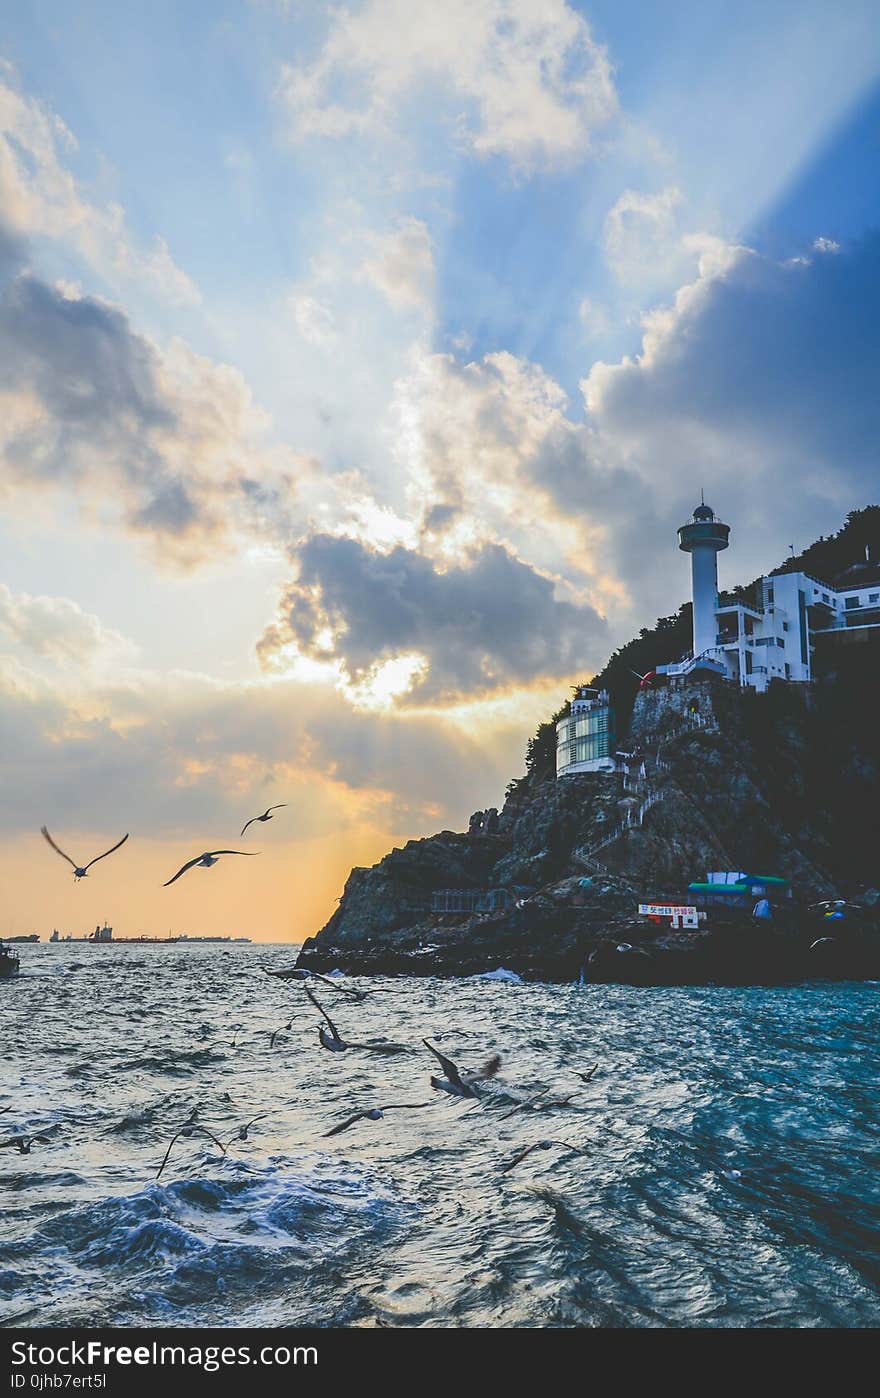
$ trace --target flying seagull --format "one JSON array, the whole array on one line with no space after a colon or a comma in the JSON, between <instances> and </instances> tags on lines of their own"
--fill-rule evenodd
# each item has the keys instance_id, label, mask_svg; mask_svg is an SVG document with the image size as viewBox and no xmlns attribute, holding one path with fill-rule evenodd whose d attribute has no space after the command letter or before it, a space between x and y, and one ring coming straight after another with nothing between
<instances>
[{"instance_id":1,"label":"flying seagull","mask_svg":"<svg viewBox=\"0 0 880 1398\"><path fill-rule=\"evenodd\" d=\"M278 1027L271 1033L269 1047L270 1049L274 1048L277 1038L284 1033L289 1033L294 1022L295 1016L288 1021L286 1025Z\"/></svg>"},{"instance_id":2,"label":"flying seagull","mask_svg":"<svg viewBox=\"0 0 880 1398\"><path fill-rule=\"evenodd\" d=\"M351 1046L341 1038L332 1020L306 985L305 992L311 1001L319 1011L329 1027L330 1034L322 1025L319 1029L319 1038L322 1046L331 1051L341 1052L346 1050Z\"/></svg>"},{"instance_id":3,"label":"flying seagull","mask_svg":"<svg viewBox=\"0 0 880 1398\"><path fill-rule=\"evenodd\" d=\"M243 1024L237 1023L231 1026L233 1036L231 1040L219 1039L211 1047L211 1049L223 1046L227 1046L234 1050L238 1047L238 1032L244 1028Z\"/></svg>"},{"instance_id":4,"label":"flying seagull","mask_svg":"<svg viewBox=\"0 0 880 1398\"><path fill-rule=\"evenodd\" d=\"M236 1141L244 1141L249 1139L249 1130L256 1122L265 1118L270 1113L260 1113L248 1122L238 1127L235 1133L227 1143L225 1150Z\"/></svg>"},{"instance_id":5,"label":"flying seagull","mask_svg":"<svg viewBox=\"0 0 880 1398\"><path fill-rule=\"evenodd\" d=\"M271 813L276 810L286 807L287 803L279 803L281 804L271 806L261 815L252 818L247 821L241 831L239 835L243 837L250 824L256 821L265 822L274 818Z\"/></svg>"},{"instance_id":6,"label":"flying seagull","mask_svg":"<svg viewBox=\"0 0 880 1398\"><path fill-rule=\"evenodd\" d=\"M370 1051L389 1053L406 1052L404 1046L388 1042L370 1043L358 1043L346 1041L341 1037L336 1027L323 1007L306 985L304 989L307 996L319 1011L329 1027L330 1033L322 1025L319 1029L319 1039L323 1047L334 1052L343 1052L349 1049L360 1049Z\"/></svg>"},{"instance_id":7,"label":"flying seagull","mask_svg":"<svg viewBox=\"0 0 880 1398\"><path fill-rule=\"evenodd\" d=\"M95 863L111 854L127 841L129 834L125 834L119 842L84 866L78 866L53 840L46 826L42 826L41 831L44 838L53 849L73 867L75 880L77 881L87 876L87 872Z\"/></svg>"},{"instance_id":8,"label":"flying seagull","mask_svg":"<svg viewBox=\"0 0 880 1398\"><path fill-rule=\"evenodd\" d=\"M317 979L335 991L346 994L357 1000L362 1000L376 991L367 991L336 984L335 980L307 968L294 967L286 970L274 971L264 968L269 976L285 980L300 980Z\"/></svg>"},{"instance_id":9,"label":"flying seagull","mask_svg":"<svg viewBox=\"0 0 880 1398\"><path fill-rule=\"evenodd\" d=\"M545 1088L531 1098L519 1102L509 1111L501 1115L499 1119L504 1120L522 1110L536 1110L540 1111L549 1110L559 1107L567 1106L572 1100L574 1094L572 1093L564 1097L549 1099L545 1095L549 1089Z\"/></svg>"},{"instance_id":10,"label":"flying seagull","mask_svg":"<svg viewBox=\"0 0 880 1398\"><path fill-rule=\"evenodd\" d=\"M431 1077L430 1082L434 1088L456 1096L472 1098L480 1098L476 1083L495 1076L501 1067L501 1059L499 1055L493 1055L478 1073L463 1077L455 1063L432 1045L427 1039L423 1039L423 1043L438 1060L446 1074L446 1078Z\"/></svg>"},{"instance_id":11,"label":"flying seagull","mask_svg":"<svg viewBox=\"0 0 880 1398\"><path fill-rule=\"evenodd\" d=\"M196 1132L206 1136L216 1145L222 1154L226 1154L226 1148L210 1130L195 1123L192 1117L172 1138L169 1144L164 1157L155 1178L159 1179L167 1163L174 1145L179 1138L191 1138Z\"/></svg>"},{"instance_id":12,"label":"flying seagull","mask_svg":"<svg viewBox=\"0 0 880 1398\"><path fill-rule=\"evenodd\" d=\"M499 1120L505 1120L511 1116L522 1110L528 1109L550 1090L547 1086L530 1098L522 1100L515 1104L512 1109L500 1116Z\"/></svg>"},{"instance_id":13,"label":"flying seagull","mask_svg":"<svg viewBox=\"0 0 880 1398\"><path fill-rule=\"evenodd\" d=\"M326 1138L343 1132L359 1121L367 1119L374 1121L382 1119L387 1111L391 1110L424 1108L433 1105L433 1101L428 1102L390 1104L357 1112L324 1133Z\"/></svg>"},{"instance_id":14,"label":"flying seagull","mask_svg":"<svg viewBox=\"0 0 880 1398\"><path fill-rule=\"evenodd\" d=\"M566 1142L549 1139L538 1141L520 1151L517 1155L502 1168L502 1173L509 1171L535 1150L548 1150L554 1146L559 1146L571 1152L583 1154L584 1152Z\"/></svg>"},{"instance_id":15,"label":"flying seagull","mask_svg":"<svg viewBox=\"0 0 880 1398\"><path fill-rule=\"evenodd\" d=\"M229 854L240 855L247 857L254 857L260 852L245 852L230 850L219 850L211 852L207 852L189 861L169 880L163 886L167 887L178 879L190 869L197 866L208 868L217 863L220 856Z\"/></svg>"},{"instance_id":16,"label":"flying seagull","mask_svg":"<svg viewBox=\"0 0 880 1398\"><path fill-rule=\"evenodd\" d=\"M598 1062L584 1073L578 1071L576 1074L582 1081L586 1083L590 1082L598 1069L599 1064Z\"/></svg>"},{"instance_id":17,"label":"flying seagull","mask_svg":"<svg viewBox=\"0 0 880 1398\"><path fill-rule=\"evenodd\" d=\"M34 1143L50 1143L50 1137L43 1135L35 1135L33 1136L15 1136L4 1141L0 1142L0 1149L5 1148L17 1148L20 1154L25 1155L31 1153L31 1148Z\"/></svg>"}]
</instances>

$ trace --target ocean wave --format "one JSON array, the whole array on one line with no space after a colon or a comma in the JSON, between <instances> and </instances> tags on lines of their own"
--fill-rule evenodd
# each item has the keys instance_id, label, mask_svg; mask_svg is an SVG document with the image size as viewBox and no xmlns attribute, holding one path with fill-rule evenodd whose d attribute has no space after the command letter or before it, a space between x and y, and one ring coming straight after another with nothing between
<instances>
[{"instance_id":1,"label":"ocean wave","mask_svg":"<svg viewBox=\"0 0 880 1398\"><path fill-rule=\"evenodd\" d=\"M122 957L111 964L56 947L27 949L55 977L76 960L76 995L35 975L5 997L9 1079L4 1134L44 1133L26 1156L9 1149L0 1158L7 1201L0 1251L0 1316L5 1325L358 1325L581 1326L876 1325L880 1320L875 1066L879 1040L876 986L656 989L492 984L484 980L394 982L395 993L331 1005L343 1037L413 1045L407 1056L326 1052L317 1041L318 1017L296 983L278 983L258 972L263 948ZM503 1067L476 1105L433 1093L428 1080L436 1065L419 1041L431 1033L461 1067L476 1068L497 1050ZM429 1102L431 1110L393 1111L328 1138L328 1127L378 1104ZM225 1154L202 1133L179 1137L159 1180L155 1177L170 1140L193 1116L228 1147ZM507 1169L525 1147L547 1137L576 1149L535 1150ZM270 1034L294 1015L292 1031L270 1049Z\"/></svg>"}]
</instances>

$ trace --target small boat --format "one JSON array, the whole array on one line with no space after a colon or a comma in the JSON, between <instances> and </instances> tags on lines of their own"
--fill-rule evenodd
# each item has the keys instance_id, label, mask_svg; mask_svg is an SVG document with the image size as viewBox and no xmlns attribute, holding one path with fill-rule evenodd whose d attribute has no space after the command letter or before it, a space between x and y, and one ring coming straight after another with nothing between
<instances>
[{"instance_id":1,"label":"small boat","mask_svg":"<svg viewBox=\"0 0 880 1398\"><path fill-rule=\"evenodd\" d=\"M15 977L18 974L20 965L19 957L12 952L6 945L0 942L0 979Z\"/></svg>"}]
</instances>

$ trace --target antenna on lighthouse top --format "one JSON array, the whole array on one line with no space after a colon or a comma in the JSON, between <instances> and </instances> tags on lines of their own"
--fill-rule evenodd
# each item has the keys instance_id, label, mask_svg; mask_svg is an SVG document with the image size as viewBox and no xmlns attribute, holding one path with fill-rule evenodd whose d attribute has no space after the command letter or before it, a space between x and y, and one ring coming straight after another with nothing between
<instances>
[{"instance_id":1,"label":"antenna on lighthouse top","mask_svg":"<svg viewBox=\"0 0 880 1398\"><path fill-rule=\"evenodd\" d=\"M702 487L701 489L701 504L705 504L704 494L704 490Z\"/></svg>"}]
</instances>

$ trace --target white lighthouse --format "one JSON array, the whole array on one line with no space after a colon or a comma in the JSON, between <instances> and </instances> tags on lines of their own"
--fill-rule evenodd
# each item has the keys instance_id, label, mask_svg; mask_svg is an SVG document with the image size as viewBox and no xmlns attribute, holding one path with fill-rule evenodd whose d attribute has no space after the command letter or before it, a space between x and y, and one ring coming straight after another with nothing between
<instances>
[{"instance_id":1,"label":"white lighthouse","mask_svg":"<svg viewBox=\"0 0 880 1398\"><path fill-rule=\"evenodd\" d=\"M717 553L728 547L729 526L719 521L710 506L702 502L694 511L693 520L678 529L679 549L692 555L693 655L697 657L715 650L717 643L717 627L716 610L718 606Z\"/></svg>"},{"instance_id":2,"label":"white lighthouse","mask_svg":"<svg viewBox=\"0 0 880 1398\"><path fill-rule=\"evenodd\" d=\"M819 649L827 658L838 644L869 643L880 633L880 563L867 559L824 581L804 572L781 569L732 594L717 596L717 553L728 547L729 526L719 521L710 507L701 501L689 522L678 528L679 548L692 556L693 650L676 662L656 665L656 674L675 684L698 672L710 672L763 694L772 682L810 682L813 676L813 653Z\"/></svg>"}]
</instances>

